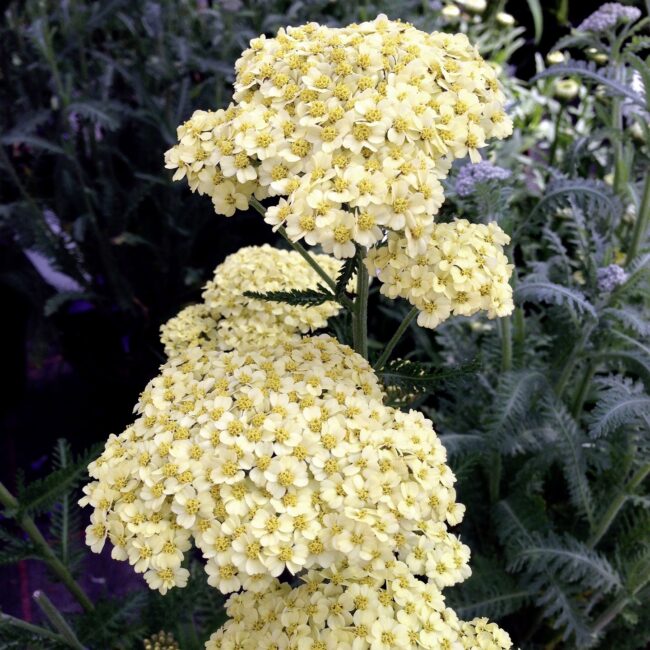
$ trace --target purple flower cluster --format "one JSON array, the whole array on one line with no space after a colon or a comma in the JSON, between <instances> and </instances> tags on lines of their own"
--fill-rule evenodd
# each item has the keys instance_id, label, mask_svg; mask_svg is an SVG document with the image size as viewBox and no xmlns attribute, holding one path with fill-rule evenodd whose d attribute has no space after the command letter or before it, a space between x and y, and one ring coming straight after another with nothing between
<instances>
[{"instance_id":1,"label":"purple flower cluster","mask_svg":"<svg viewBox=\"0 0 650 650\"><path fill-rule=\"evenodd\" d=\"M492 181L500 181L507 180L511 175L510 171L486 161L481 161L477 163L466 163L460 170L456 179L455 190L458 195L462 197L468 197L474 192L477 184Z\"/></svg>"},{"instance_id":2,"label":"purple flower cluster","mask_svg":"<svg viewBox=\"0 0 650 650\"><path fill-rule=\"evenodd\" d=\"M616 264L612 264L597 270L597 281L599 290L605 293L610 293L617 287L624 283L627 279L628 275L622 267Z\"/></svg>"},{"instance_id":3,"label":"purple flower cluster","mask_svg":"<svg viewBox=\"0 0 650 650\"><path fill-rule=\"evenodd\" d=\"M583 21L576 29L583 32L588 31L595 33L601 33L609 30L613 28L620 22L632 22L638 20L641 16L641 11L636 7L628 6L615 2L610 2L604 4L597 10Z\"/></svg>"}]
</instances>

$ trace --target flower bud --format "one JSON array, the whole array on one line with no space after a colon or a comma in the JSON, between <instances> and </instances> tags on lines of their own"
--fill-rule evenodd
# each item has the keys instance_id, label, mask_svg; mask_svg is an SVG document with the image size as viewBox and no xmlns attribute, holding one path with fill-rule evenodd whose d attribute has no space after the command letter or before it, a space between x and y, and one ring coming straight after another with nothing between
<instances>
[{"instance_id":1,"label":"flower bud","mask_svg":"<svg viewBox=\"0 0 650 650\"><path fill-rule=\"evenodd\" d=\"M510 14L506 12L500 12L496 14L496 19L499 24L506 27L510 27L515 25L515 21L514 17Z\"/></svg>"},{"instance_id":2,"label":"flower bud","mask_svg":"<svg viewBox=\"0 0 650 650\"><path fill-rule=\"evenodd\" d=\"M554 65L562 63L566 61L566 57L563 52L557 51L552 51L547 54L546 59L547 63Z\"/></svg>"},{"instance_id":3,"label":"flower bud","mask_svg":"<svg viewBox=\"0 0 650 650\"><path fill-rule=\"evenodd\" d=\"M575 98L579 92L580 86L574 79L557 79L554 84L554 94L557 99L569 101Z\"/></svg>"}]
</instances>

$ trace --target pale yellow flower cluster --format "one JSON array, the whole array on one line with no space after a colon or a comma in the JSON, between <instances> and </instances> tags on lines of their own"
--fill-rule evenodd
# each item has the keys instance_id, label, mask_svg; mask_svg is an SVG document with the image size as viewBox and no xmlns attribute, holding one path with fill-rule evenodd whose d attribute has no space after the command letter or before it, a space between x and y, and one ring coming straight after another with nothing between
<instances>
[{"instance_id":1,"label":"pale yellow flower cluster","mask_svg":"<svg viewBox=\"0 0 650 650\"><path fill-rule=\"evenodd\" d=\"M317 289L321 279L297 252L277 249L267 245L240 248L215 269L213 279L204 287L203 303L187 307L161 327L161 337L167 357L180 353L189 347L200 346L208 350L227 350L259 347L262 340L265 345L271 346L309 332L325 327L328 319L339 312L340 304L331 301L315 306L293 306L285 303L265 301L245 296L244 291L263 293L282 291ZM318 263L333 279L337 276L341 263L329 255L312 255Z\"/></svg>"},{"instance_id":2,"label":"pale yellow flower cluster","mask_svg":"<svg viewBox=\"0 0 650 650\"><path fill-rule=\"evenodd\" d=\"M366 571L352 567L307 572L302 578L303 584L295 588L274 580L262 593L247 592L231 596L227 603L227 612L230 618L206 643L206 650L260 650L286 648L304 650L404 650L411 647L435 650L508 650L512 645L508 634L487 619L477 618L469 622L461 621L453 610L446 606L443 596L435 586L416 579L404 563L397 561Z\"/></svg>"},{"instance_id":3,"label":"pale yellow flower cluster","mask_svg":"<svg viewBox=\"0 0 650 650\"><path fill-rule=\"evenodd\" d=\"M225 593L243 589L262 590L286 569L295 574L304 569L348 563L354 566L390 566L397 558L440 589L464 580L469 574L469 549L446 529L460 521L465 508L456 502L455 477L445 462L447 456L428 419L414 410L406 413L384 406L379 381L366 360L329 336L323 335L257 351L221 353L194 348L170 359L143 393L137 407L138 419L119 436L111 436L102 455L88 467L95 481L85 487L84 503L94 508L86 540L95 552L101 550L107 536L113 544L113 558L128 561L143 574L151 587L163 591L186 582L188 573L180 564L193 539L206 558L209 583Z\"/></svg>"},{"instance_id":4,"label":"pale yellow flower cluster","mask_svg":"<svg viewBox=\"0 0 650 650\"><path fill-rule=\"evenodd\" d=\"M417 321L423 327L434 328L453 314L469 316L481 310L486 311L489 318L506 316L513 311L512 289L508 282L513 269L503 251L503 246L511 240L496 223L475 224L463 219L452 222L435 224L425 251L416 257L409 255L407 240L396 233L389 234L387 245L370 251L365 261L370 273L377 276L381 282L381 293L391 298L404 297L420 311Z\"/></svg>"},{"instance_id":5,"label":"pale yellow flower cluster","mask_svg":"<svg viewBox=\"0 0 650 650\"><path fill-rule=\"evenodd\" d=\"M275 226L284 225L290 238L316 244L339 258L355 255L355 244L369 247L379 242L387 231L399 232L410 242L410 250L422 253L444 196L440 180L447 175L453 159L469 156L474 161L481 160L478 151L490 137L503 138L511 133L512 123L503 110L504 98L493 67L486 63L464 34L425 33L408 24L379 17L373 21L338 29L312 24L280 30L275 38L256 37L236 64L235 101L227 110L198 111L178 129L179 143L166 153L166 167L175 170L174 179L186 177L192 190L211 196L217 213L228 216L248 207L250 198L283 197L267 213L267 221Z\"/></svg>"}]
</instances>

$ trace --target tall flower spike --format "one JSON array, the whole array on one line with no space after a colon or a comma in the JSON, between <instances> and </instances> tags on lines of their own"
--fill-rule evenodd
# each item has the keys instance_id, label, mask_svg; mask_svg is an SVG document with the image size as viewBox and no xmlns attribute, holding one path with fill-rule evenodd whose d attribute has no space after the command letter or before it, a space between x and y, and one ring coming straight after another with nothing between
<instances>
[{"instance_id":1,"label":"tall flower spike","mask_svg":"<svg viewBox=\"0 0 650 650\"><path fill-rule=\"evenodd\" d=\"M425 241L431 231L433 219L444 199L440 179L446 177L453 159L468 156L474 161L481 160L478 151L491 138L509 136L513 127L503 108L504 98L494 71L463 34L425 33L410 25L380 16L374 21L336 29L311 23L297 28L281 29L275 38L257 37L236 64L235 101L227 110L197 112L178 129L179 143L165 154L167 167L175 170L174 179L186 177L192 190L211 196L217 213L229 216L248 205L249 198L282 197L268 212L267 221L275 226L283 224L292 240L304 239L310 245L318 244L338 258L353 256L356 244L369 247L380 241L387 230L403 233L411 239Z\"/></svg>"}]
</instances>

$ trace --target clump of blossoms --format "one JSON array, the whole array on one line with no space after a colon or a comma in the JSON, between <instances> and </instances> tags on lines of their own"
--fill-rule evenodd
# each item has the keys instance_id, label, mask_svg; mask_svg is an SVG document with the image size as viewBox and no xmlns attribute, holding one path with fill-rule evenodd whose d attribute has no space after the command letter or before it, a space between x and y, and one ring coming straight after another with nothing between
<instances>
[{"instance_id":1,"label":"clump of blossoms","mask_svg":"<svg viewBox=\"0 0 650 650\"><path fill-rule=\"evenodd\" d=\"M477 618L469 622L461 621L453 610L446 606L442 594L434 585L417 580L403 562L393 562L388 564L378 564L370 570L360 570L352 566L339 569L310 571L302 577L303 584L295 588L275 580L261 593L247 592L231 596L227 603L227 612L230 618L223 627L213 634L206 645L206 650L293 648L319 650L333 650L338 648L385 650L413 648L491 650L508 649L512 645L508 634L485 618Z\"/></svg>"},{"instance_id":2,"label":"clump of blossoms","mask_svg":"<svg viewBox=\"0 0 650 650\"><path fill-rule=\"evenodd\" d=\"M202 346L208 349L230 350L258 346L261 338L269 345L288 340L299 333L306 333L325 327L327 319L339 313L340 305L332 300L313 306L297 306L279 302L266 301L245 296L243 290L260 293L296 290L316 289L321 281L316 273L297 252L278 249L265 245L240 248L215 269L213 280L207 283L202 294L204 302L184 309L161 328L161 338L168 356L181 352L188 347ZM315 259L324 271L333 277L337 276L341 263L329 255L313 255Z\"/></svg>"},{"instance_id":3,"label":"clump of blossoms","mask_svg":"<svg viewBox=\"0 0 650 650\"><path fill-rule=\"evenodd\" d=\"M628 280L628 273L620 266L616 264L609 264L611 265L597 269L597 282L598 288L601 292L610 293Z\"/></svg>"},{"instance_id":4,"label":"clump of blossoms","mask_svg":"<svg viewBox=\"0 0 650 650\"><path fill-rule=\"evenodd\" d=\"M447 175L453 159L469 156L474 161L481 160L478 151L491 138L502 138L510 134L513 126L503 110L504 98L493 69L463 34L425 33L408 24L379 17L374 21L336 29L311 23L297 28L281 29L275 38L257 37L236 64L235 101L226 110L198 111L178 129L179 144L166 153L166 167L176 170L174 179L186 178L192 190L211 196L217 213L231 216L238 209L246 209L252 199L280 196L278 204L268 209L265 220L277 227L283 226L291 240L303 240L341 258L354 256L357 245L369 247L382 240L386 231L398 232L422 248L431 233L434 218L444 199L440 180Z\"/></svg>"},{"instance_id":5,"label":"clump of blossoms","mask_svg":"<svg viewBox=\"0 0 650 650\"><path fill-rule=\"evenodd\" d=\"M128 560L153 588L165 593L171 587L185 585L189 574L181 564L193 541L207 560L208 582L223 592L266 589L272 578L287 570L294 574L304 569L333 566L348 561L356 565L404 562L414 574L426 576L439 590L468 578L469 549L446 529L460 521L465 508L455 502L454 475L445 463L446 454L429 421L416 411L405 413L384 406L378 380L366 360L327 335L254 351L222 353L195 348L169 360L158 377L148 384L136 408L139 418L119 436L111 436L102 455L88 467L94 481L85 487L82 504L94 507L86 541L98 553L109 538L115 559Z\"/></svg>"},{"instance_id":6,"label":"clump of blossoms","mask_svg":"<svg viewBox=\"0 0 650 650\"><path fill-rule=\"evenodd\" d=\"M403 297L420 311L416 322L423 327L434 328L453 314L469 316L481 310L486 311L489 318L505 316L513 311L512 289L508 282L513 269L503 251L503 246L511 240L495 223L477 225L462 219L453 222L436 224L425 251L413 258L409 253L408 242L397 234L391 233L386 246L371 250L366 260L369 271L378 277L381 283L381 293L391 298Z\"/></svg>"},{"instance_id":7,"label":"clump of blossoms","mask_svg":"<svg viewBox=\"0 0 650 650\"><path fill-rule=\"evenodd\" d=\"M604 4L593 13L581 22L577 30L583 32L603 33L615 28L618 24L628 22L633 22L637 20L641 17L641 10L633 6L628 6L615 2L609 2Z\"/></svg>"},{"instance_id":8,"label":"clump of blossoms","mask_svg":"<svg viewBox=\"0 0 650 650\"><path fill-rule=\"evenodd\" d=\"M475 192L477 184L481 184L504 181L510 178L511 172L486 160L474 164L470 163L462 166L456 178L455 186L455 190L458 195L464 198L471 196Z\"/></svg>"}]
</instances>

